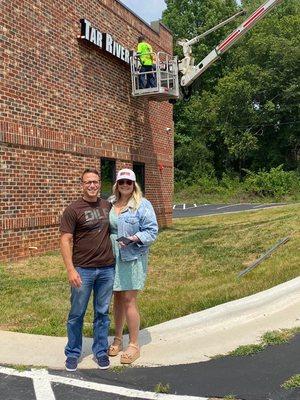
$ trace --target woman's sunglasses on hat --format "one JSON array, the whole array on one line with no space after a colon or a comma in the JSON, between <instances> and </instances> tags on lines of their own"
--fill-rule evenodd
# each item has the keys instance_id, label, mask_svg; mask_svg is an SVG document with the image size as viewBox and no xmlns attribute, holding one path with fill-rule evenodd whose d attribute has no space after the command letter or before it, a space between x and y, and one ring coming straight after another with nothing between
<instances>
[{"instance_id":1,"label":"woman's sunglasses on hat","mask_svg":"<svg viewBox=\"0 0 300 400\"><path fill-rule=\"evenodd\" d=\"M125 179L120 179L119 181L118 179L118 183L119 185L123 185L125 184L129 185L129 186L133 184L133 181Z\"/></svg>"}]
</instances>

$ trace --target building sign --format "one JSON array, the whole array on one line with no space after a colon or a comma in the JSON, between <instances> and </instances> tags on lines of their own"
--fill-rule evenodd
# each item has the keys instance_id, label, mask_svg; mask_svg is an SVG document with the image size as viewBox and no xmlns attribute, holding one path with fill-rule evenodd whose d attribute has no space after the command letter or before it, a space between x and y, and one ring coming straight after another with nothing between
<instances>
[{"instance_id":1,"label":"building sign","mask_svg":"<svg viewBox=\"0 0 300 400\"><path fill-rule=\"evenodd\" d=\"M89 21L85 19L81 19L81 34L80 38L85 39L94 44L100 48L127 63L130 63L130 58L131 52L115 41L112 36L108 33L102 33L97 29L93 27Z\"/></svg>"}]
</instances>

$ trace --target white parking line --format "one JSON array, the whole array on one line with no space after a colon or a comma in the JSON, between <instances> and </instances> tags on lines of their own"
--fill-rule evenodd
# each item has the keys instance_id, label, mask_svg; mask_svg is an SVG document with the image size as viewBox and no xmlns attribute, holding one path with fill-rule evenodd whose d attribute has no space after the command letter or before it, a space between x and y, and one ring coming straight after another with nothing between
<instances>
[{"instance_id":1,"label":"white parking line","mask_svg":"<svg viewBox=\"0 0 300 400\"><path fill-rule=\"evenodd\" d=\"M32 370L33 377L32 375L32 377L34 389L36 397L36 400L55 400L55 398L54 394L52 390L51 384L48 378L49 375L47 370L43 369L35 369L37 370Z\"/></svg>"},{"instance_id":2,"label":"white parking line","mask_svg":"<svg viewBox=\"0 0 300 400\"><path fill-rule=\"evenodd\" d=\"M36 370L20 372L11 368L3 367L0 366L0 373L7 375L30 378L36 381L40 381L37 385L40 396L42 393L42 386L47 389L47 385L53 382L77 387L96 391L109 393L127 397L131 399L140 398L150 400L208 400L208 398L194 396L178 395L164 394L138 390L93 382L78 380L80 379L67 378L62 376L49 374L46 370L39 370L38 374ZM37 400L55 400L55 397L49 397L50 393L45 388L45 393L44 397L37 397Z\"/></svg>"},{"instance_id":3,"label":"white parking line","mask_svg":"<svg viewBox=\"0 0 300 400\"><path fill-rule=\"evenodd\" d=\"M195 202L191 207L187 207L187 206L186 202L185 204L174 204L172 208L174 209L172 210L178 209L177 206L178 207L182 206L182 210L186 210L190 209L197 208L209 205L207 204L197 205ZM179 211L180 209L179 207Z\"/></svg>"},{"instance_id":4,"label":"white parking line","mask_svg":"<svg viewBox=\"0 0 300 400\"><path fill-rule=\"evenodd\" d=\"M231 205L230 205L218 207L215 209L218 210L228 208L233 207L239 204L233 204Z\"/></svg>"}]
</instances>

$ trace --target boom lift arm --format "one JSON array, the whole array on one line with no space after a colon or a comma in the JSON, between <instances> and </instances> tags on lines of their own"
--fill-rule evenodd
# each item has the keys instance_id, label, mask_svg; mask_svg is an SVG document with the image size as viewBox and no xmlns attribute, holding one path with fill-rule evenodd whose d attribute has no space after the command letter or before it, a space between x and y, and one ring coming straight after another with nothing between
<instances>
[{"instance_id":1,"label":"boom lift arm","mask_svg":"<svg viewBox=\"0 0 300 400\"><path fill-rule=\"evenodd\" d=\"M196 66L194 64L194 59L192 55L192 50L191 46L210 33L233 20L235 18L244 13L244 11L241 11L202 34L190 40L182 40L177 43L183 47L183 51L184 57L178 64L179 71L181 72L181 81L180 83L182 87L188 87L212 64L236 42L261 19L276 6L284 0L268 0L255 11L236 29L231 33Z\"/></svg>"},{"instance_id":2,"label":"boom lift arm","mask_svg":"<svg viewBox=\"0 0 300 400\"><path fill-rule=\"evenodd\" d=\"M140 70L140 62L139 58L136 54L130 57L132 88L132 96L146 96L158 101L163 101L167 99L171 101L175 101L180 98L179 81L180 79L181 92L186 99L190 98L191 90L191 84L224 53L261 19L283 0L268 0L255 11L236 29L231 33L197 65L194 65L195 61L192 52L192 45L210 33L230 22L245 12L242 10L214 27L190 40L183 39L177 43L183 47L184 58L178 62L177 58L169 55L163 52L158 52L156 56L156 61L152 71L146 72ZM155 83L152 87L148 87L143 84L148 74L155 74ZM181 73L179 78L178 71Z\"/></svg>"}]
</instances>

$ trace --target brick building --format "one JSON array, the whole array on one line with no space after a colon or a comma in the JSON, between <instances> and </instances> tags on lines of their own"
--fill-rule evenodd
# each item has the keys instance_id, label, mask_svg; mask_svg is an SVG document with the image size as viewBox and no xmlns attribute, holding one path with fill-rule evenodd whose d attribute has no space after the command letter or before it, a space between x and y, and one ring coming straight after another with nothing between
<instances>
[{"instance_id":1,"label":"brick building","mask_svg":"<svg viewBox=\"0 0 300 400\"><path fill-rule=\"evenodd\" d=\"M77 198L80 190L79 176L85 167L96 167L102 174L102 192L109 192L111 183L117 170L126 166L134 168L145 191L145 195L154 205L161 225L170 224L172 212L173 168L172 106L166 101L158 102L143 98L132 98L131 93L130 66L127 62L127 51L136 47L137 37L143 32L156 51L172 52L172 37L167 28L160 24L148 25L117 0L55 0L51 1L33 0L3 0L1 4L2 78L0 127L1 191L0 214L0 260L16 259L58 248L58 225L60 216L65 206ZM90 40L80 38L83 18L90 24ZM108 51L100 46L105 40L111 42Z\"/></svg>"}]
</instances>

